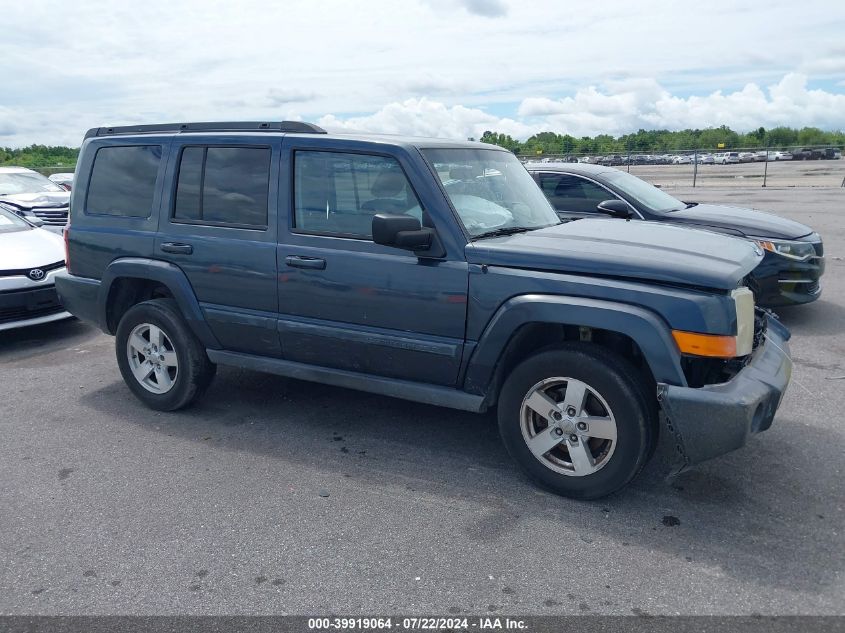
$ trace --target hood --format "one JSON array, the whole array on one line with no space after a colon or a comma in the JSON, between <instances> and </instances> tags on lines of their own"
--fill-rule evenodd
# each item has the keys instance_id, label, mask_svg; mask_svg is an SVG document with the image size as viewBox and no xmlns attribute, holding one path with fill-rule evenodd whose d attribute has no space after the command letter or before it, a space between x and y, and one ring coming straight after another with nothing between
<instances>
[{"instance_id":1,"label":"hood","mask_svg":"<svg viewBox=\"0 0 845 633\"><path fill-rule=\"evenodd\" d=\"M779 239L796 239L812 233L812 229L805 225L768 213L745 208L708 204L699 204L691 208L667 213L665 217L668 222L698 226L745 236Z\"/></svg>"},{"instance_id":2,"label":"hood","mask_svg":"<svg viewBox=\"0 0 845 633\"><path fill-rule=\"evenodd\" d=\"M0 195L0 202L6 202L25 210L29 210L35 208L46 208L67 207L70 199L70 191L62 191L60 192L49 192L29 193Z\"/></svg>"},{"instance_id":3,"label":"hood","mask_svg":"<svg viewBox=\"0 0 845 633\"><path fill-rule=\"evenodd\" d=\"M16 270L41 267L65 260L63 239L54 233L41 229L24 229L19 231L0 232L0 270Z\"/></svg>"},{"instance_id":4,"label":"hood","mask_svg":"<svg viewBox=\"0 0 845 633\"><path fill-rule=\"evenodd\" d=\"M655 222L596 218L579 220L505 237L484 239L467 245L467 259L471 263L569 273L608 276L729 290L738 286L742 280L762 259L763 250L748 241L711 232L678 227Z\"/></svg>"}]
</instances>

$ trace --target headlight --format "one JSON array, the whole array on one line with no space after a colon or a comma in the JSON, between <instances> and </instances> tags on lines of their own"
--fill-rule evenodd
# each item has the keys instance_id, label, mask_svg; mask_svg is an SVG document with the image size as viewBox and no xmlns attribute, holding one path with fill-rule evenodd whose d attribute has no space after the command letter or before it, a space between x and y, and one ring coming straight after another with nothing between
<instances>
[{"instance_id":1,"label":"headlight","mask_svg":"<svg viewBox=\"0 0 845 633\"><path fill-rule=\"evenodd\" d=\"M744 356L750 354L753 348L755 307L753 291L743 286L732 291L731 296L734 300L737 320L736 356Z\"/></svg>"},{"instance_id":2,"label":"headlight","mask_svg":"<svg viewBox=\"0 0 845 633\"><path fill-rule=\"evenodd\" d=\"M766 250L785 257L796 260L805 260L815 256L815 250L813 244L809 242L778 240L758 240L757 243Z\"/></svg>"},{"instance_id":3,"label":"headlight","mask_svg":"<svg viewBox=\"0 0 845 633\"><path fill-rule=\"evenodd\" d=\"M737 324L737 332L735 336L727 335L715 335L675 330L671 333L681 353L698 356L721 358L733 358L750 354L753 348L754 330L754 297L752 291L745 287L741 287L732 291L731 296L735 304L735 308Z\"/></svg>"}]
</instances>

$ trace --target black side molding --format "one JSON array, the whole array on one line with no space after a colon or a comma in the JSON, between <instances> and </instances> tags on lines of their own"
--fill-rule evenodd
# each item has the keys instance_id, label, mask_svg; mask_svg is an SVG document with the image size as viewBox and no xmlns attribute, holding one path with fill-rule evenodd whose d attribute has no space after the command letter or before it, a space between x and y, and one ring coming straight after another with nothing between
<instances>
[{"instance_id":1,"label":"black side molding","mask_svg":"<svg viewBox=\"0 0 845 633\"><path fill-rule=\"evenodd\" d=\"M207 349L206 352L210 360L214 363L249 369L297 379L333 385L433 405L474 412L482 412L484 408L484 397L467 393L457 389L330 368L322 367L267 357L212 349Z\"/></svg>"},{"instance_id":2,"label":"black side molding","mask_svg":"<svg viewBox=\"0 0 845 633\"><path fill-rule=\"evenodd\" d=\"M283 121L279 122L197 122L153 124L113 127L101 127L89 129L84 139L100 136L105 136L129 134L188 132L255 132L259 131L297 133L326 134L326 130L314 124L300 121Z\"/></svg>"}]
</instances>

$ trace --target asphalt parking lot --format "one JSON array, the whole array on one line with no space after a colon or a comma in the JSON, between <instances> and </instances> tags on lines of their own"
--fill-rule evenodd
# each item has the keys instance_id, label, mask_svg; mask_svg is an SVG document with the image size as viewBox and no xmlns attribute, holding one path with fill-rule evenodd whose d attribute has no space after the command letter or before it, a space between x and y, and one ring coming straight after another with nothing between
<instances>
[{"instance_id":1,"label":"asphalt parking lot","mask_svg":"<svg viewBox=\"0 0 845 633\"><path fill-rule=\"evenodd\" d=\"M171 415L150 411L133 399L117 372L112 339L77 321L0 334L0 614L391 614L845 614L845 487L842 482L845 446L845 188L671 190L683 199L729 202L771 210L814 226L826 239L827 269L821 301L779 312L793 332L794 380L771 430L756 437L745 448L668 481L650 468L623 492L598 502L575 502L543 492L528 483L504 452L491 415L480 416L223 367L208 395L193 409Z\"/></svg>"}]
</instances>

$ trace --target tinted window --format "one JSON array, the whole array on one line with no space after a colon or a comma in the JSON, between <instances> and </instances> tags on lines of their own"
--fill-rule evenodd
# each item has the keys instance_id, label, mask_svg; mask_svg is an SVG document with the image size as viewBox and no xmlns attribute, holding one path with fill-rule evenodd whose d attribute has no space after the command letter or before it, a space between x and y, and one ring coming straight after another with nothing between
<instances>
[{"instance_id":1,"label":"tinted window","mask_svg":"<svg viewBox=\"0 0 845 633\"><path fill-rule=\"evenodd\" d=\"M553 205L557 210L584 213L597 212L596 207L599 202L617 197L593 182L573 175L553 173L540 173L540 186Z\"/></svg>"},{"instance_id":2,"label":"tinted window","mask_svg":"<svg viewBox=\"0 0 845 633\"><path fill-rule=\"evenodd\" d=\"M271 152L270 148L250 147L186 147L181 155L174 213L174 218L178 220L216 224L263 227L267 225L269 179Z\"/></svg>"},{"instance_id":3,"label":"tinted window","mask_svg":"<svg viewBox=\"0 0 845 633\"><path fill-rule=\"evenodd\" d=\"M86 213L145 218L151 215L157 175L163 149L158 145L146 145L144 146L120 146L100 148L96 154L87 194Z\"/></svg>"},{"instance_id":4,"label":"tinted window","mask_svg":"<svg viewBox=\"0 0 845 633\"><path fill-rule=\"evenodd\" d=\"M301 151L295 153L294 214L294 226L301 231L371 239L372 218L376 213L409 214L422 221L422 209L398 162L393 158L367 155Z\"/></svg>"}]
</instances>

